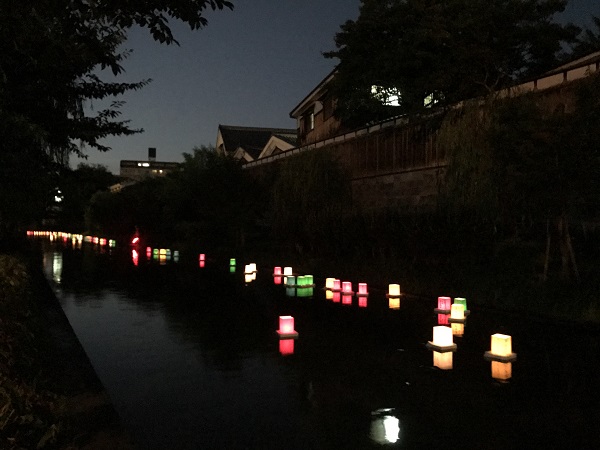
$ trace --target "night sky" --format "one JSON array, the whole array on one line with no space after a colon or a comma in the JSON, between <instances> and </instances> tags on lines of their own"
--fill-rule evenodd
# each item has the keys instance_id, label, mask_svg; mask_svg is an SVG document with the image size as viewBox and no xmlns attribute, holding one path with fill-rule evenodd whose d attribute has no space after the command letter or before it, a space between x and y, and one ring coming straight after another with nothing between
<instances>
[{"instance_id":1,"label":"night sky","mask_svg":"<svg viewBox=\"0 0 600 450\"><path fill-rule=\"evenodd\" d=\"M234 0L234 11L225 10L207 13L208 27L194 33L181 24L174 24L173 31L181 46L167 46L154 42L145 30L132 30L126 47L134 51L124 64L125 72L117 81L136 81L151 77L152 83L140 91L127 93L118 100L125 100L122 118L131 120L131 128L144 128L144 134L106 139L103 143L113 148L104 154L92 149L83 150L89 157L86 161L73 157L71 163L74 168L80 162L103 165L118 175L120 160L146 160L148 147L156 147L158 161L183 161L182 152L191 153L194 146L215 144L218 124L263 127L295 128L296 124L289 116L289 112L334 68L336 61L323 58L322 52L335 49L334 36L343 22L358 18L360 0ZM589 24L591 14L600 16L600 0L571 0L568 8L562 16L561 21L571 21L581 26ZM97 104L90 107L98 109L103 105Z\"/></svg>"}]
</instances>

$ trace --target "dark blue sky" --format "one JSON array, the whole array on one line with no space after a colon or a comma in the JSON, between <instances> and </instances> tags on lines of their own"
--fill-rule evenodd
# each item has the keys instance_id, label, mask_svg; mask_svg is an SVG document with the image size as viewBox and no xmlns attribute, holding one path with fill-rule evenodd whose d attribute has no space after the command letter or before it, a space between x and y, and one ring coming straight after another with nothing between
<instances>
[{"instance_id":1,"label":"dark blue sky","mask_svg":"<svg viewBox=\"0 0 600 450\"><path fill-rule=\"evenodd\" d=\"M134 51L124 64L126 72L120 81L136 81L151 77L154 82L138 92L131 92L120 98L128 103L122 108L123 119L130 119L132 128L143 128L146 132L132 136L106 139L103 143L112 147L111 152L103 153L91 149L83 150L89 157L87 163L104 165L118 175L120 159L147 160L147 147L157 147L157 161L183 161L182 152L191 152L194 146L215 144L218 124L264 127L278 127L295 128L295 123L288 114L320 80L333 69L336 61L323 58L322 52L334 49L333 39L341 23L358 18L359 0L234 0L235 9L208 13L209 24L205 29L193 32L178 23L173 28L181 47L159 45L143 30L132 30L127 46ZM580 24L589 23L590 14L600 15L600 0L572 0L562 19ZM73 157L71 166L76 166L81 160Z\"/></svg>"}]
</instances>

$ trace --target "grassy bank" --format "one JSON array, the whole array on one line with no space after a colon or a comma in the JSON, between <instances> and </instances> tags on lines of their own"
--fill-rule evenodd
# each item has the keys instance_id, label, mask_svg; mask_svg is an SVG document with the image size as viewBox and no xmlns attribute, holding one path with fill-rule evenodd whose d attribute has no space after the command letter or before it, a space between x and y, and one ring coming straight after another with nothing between
<instances>
[{"instance_id":1,"label":"grassy bank","mask_svg":"<svg viewBox=\"0 0 600 450\"><path fill-rule=\"evenodd\" d=\"M38 448L49 449L107 448L122 449L134 447L121 430L117 416L111 404L49 286L41 273L41 262L29 255L1 254L0 259L0 447L8 449Z\"/></svg>"}]
</instances>

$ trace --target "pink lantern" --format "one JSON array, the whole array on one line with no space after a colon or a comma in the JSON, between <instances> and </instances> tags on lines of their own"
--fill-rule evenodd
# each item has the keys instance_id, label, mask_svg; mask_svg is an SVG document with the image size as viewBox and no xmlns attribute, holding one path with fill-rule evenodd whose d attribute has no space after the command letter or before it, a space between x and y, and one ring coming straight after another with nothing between
<instances>
[{"instance_id":1,"label":"pink lantern","mask_svg":"<svg viewBox=\"0 0 600 450\"><path fill-rule=\"evenodd\" d=\"M434 309L434 311L442 314L446 314L450 312L451 308L451 298L446 296L442 296L438 297L438 304L437 308Z\"/></svg>"},{"instance_id":2,"label":"pink lantern","mask_svg":"<svg viewBox=\"0 0 600 450\"><path fill-rule=\"evenodd\" d=\"M347 305L351 305L352 303L352 295L346 294L347 293L342 293L342 304Z\"/></svg>"},{"instance_id":3,"label":"pink lantern","mask_svg":"<svg viewBox=\"0 0 600 450\"><path fill-rule=\"evenodd\" d=\"M368 296L368 292L367 283L358 283L358 291L357 296L361 297L365 297Z\"/></svg>"},{"instance_id":4,"label":"pink lantern","mask_svg":"<svg viewBox=\"0 0 600 450\"><path fill-rule=\"evenodd\" d=\"M151 253L152 251L151 247L147 247L146 250L146 257L149 258L151 257Z\"/></svg>"},{"instance_id":5,"label":"pink lantern","mask_svg":"<svg viewBox=\"0 0 600 450\"><path fill-rule=\"evenodd\" d=\"M199 261L205 261L205 254L200 254L199 257Z\"/></svg>"},{"instance_id":6,"label":"pink lantern","mask_svg":"<svg viewBox=\"0 0 600 450\"><path fill-rule=\"evenodd\" d=\"M294 352L294 339L280 339L279 344L279 351L282 356L292 355Z\"/></svg>"},{"instance_id":7,"label":"pink lantern","mask_svg":"<svg viewBox=\"0 0 600 450\"><path fill-rule=\"evenodd\" d=\"M275 267L274 268L274 276L281 276L282 274L282 268L278 266L277 266Z\"/></svg>"},{"instance_id":8,"label":"pink lantern","mask_svg":"<svg viewBox=\"0 0 600 450\"><path fill-rule=\"evenodd\" d=\"M347 281L343 281L345 282L342 282L342 293L345 294L351 294L353 293L352 288L352 283Z\"/></svg>"},{"instance_id":9,"label":"pink lantern","mask_svg":"<svg viewBox=\"0 0 600 450\"><path fill-rule=\"evenodd\" d=\"M279 316L279 329L277 332L281 338L294 338L298 336L298 333L294 329L294 320L293 316Z\"/></svg>"},{"instance_id":10,"label":"pink lantern","mask_svg":"<svg viewBox=\"0 0 600 450\"><path fill-rule=\"evenodd\" d=\"M341 281L338 279L334 279L333 284L333 291L340 291L341 289Z\"/></svg>"},{"instance_id":11,"label":"pink lantern","mask_svg":"<svg viewBox=\"0 0 600 450\"><path fill-rule=\"evenodd\" d=\"M199 262L199 266L200 268L204 268L205 266L205 262L204 260L200 260Z\"/></svg>"}]
</instances>

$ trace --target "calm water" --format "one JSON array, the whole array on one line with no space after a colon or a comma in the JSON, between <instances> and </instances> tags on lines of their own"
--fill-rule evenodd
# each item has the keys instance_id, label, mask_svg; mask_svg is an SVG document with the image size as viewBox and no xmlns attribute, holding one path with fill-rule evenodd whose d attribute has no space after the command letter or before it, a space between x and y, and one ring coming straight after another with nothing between
<instances>
[{"instance_id":1,"label":"calm water","mask_svg":"<svg viewBox=\"0 0 600 450\"><path fill-rule=\"evenodd\" d=\"M453 337L459 348L452 356L452 369L443 370L434 366L434 353L425 347L437 322L434 299L403 297L399 311L389 309L385 292L372 289L365 308L353 297L351 306L326 300L324 291L316 288L312 298L286 297L285 287L273 285L272 267L259 267L257 280L246 285L243 278L244 261L238 261L237 273L230 273L227 260L208 260L204 269L185 259L161 265L140 255L137 267L126 249L101 253L85 243L83 249L44 246L44 267L65 312L126 427L142 449L296 449L379 448L522 448L599 448L598 431L600 424L600 342L598 330L540 322L516 315L504 316L473 308L461 337ZM483 352L490 349L490 335L499 332L512 335L513 349L518 355L508 380L493 379L490 362L483 360ZM279 315L294 315L299 338L294 341L293 354L282 355L277 332Z\"/></svg>"}]
</instances>

